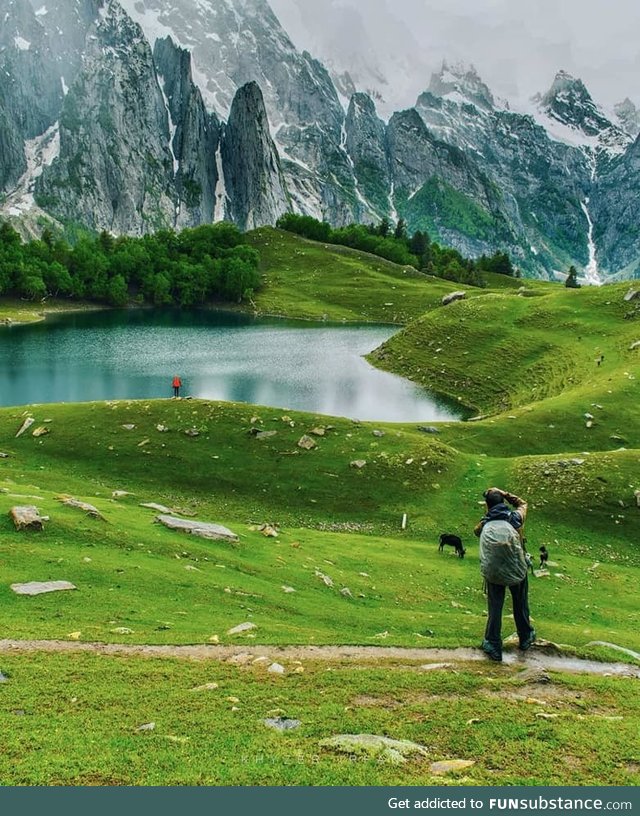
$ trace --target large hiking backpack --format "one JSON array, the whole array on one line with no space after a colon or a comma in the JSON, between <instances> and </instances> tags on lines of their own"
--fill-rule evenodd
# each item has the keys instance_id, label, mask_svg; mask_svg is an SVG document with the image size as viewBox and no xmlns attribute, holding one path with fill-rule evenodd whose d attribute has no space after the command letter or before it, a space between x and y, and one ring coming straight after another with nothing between
<instances>
[{"instance_id":1,"label":"large hiking backpack","mask_svg":"<svg viewBox=\"0 0 640 816\"><path fill-rule=\"evenodd\" d=\"M484 524L480 537L480 563L482 575L488 582L505 586L509 586L520 583L524 580L527 574L527 565L520 536L511 524L505 520L491 520Z\"/></svg>"}]
</instances>

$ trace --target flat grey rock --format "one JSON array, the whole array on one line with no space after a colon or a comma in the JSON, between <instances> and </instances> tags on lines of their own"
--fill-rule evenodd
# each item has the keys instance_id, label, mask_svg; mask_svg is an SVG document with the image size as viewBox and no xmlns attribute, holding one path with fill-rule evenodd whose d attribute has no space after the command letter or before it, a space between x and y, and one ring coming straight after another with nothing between
<instances>
[{"instance_id":1,"label":"flat grey rock","mask_svg":"<svg viewBox=\"0 0 640 816\"><path fill-rule=\"evenodd\" d=\"M228 630L227 634L230 635L242 634L242 633L250 631L257 628L256 624L250 622L239 625L229 630Z\"/></svg>"},{"instance_id":2,"label":"flat grey rock","mask_svg":"<svg viewBox=\"0 0 640 816\"><path fill-rule=\"evenodd\" d=\"M285 731L294 730L300 727L302 721L280 717L279 717L277 718L267 718L262 721L268 727L278 731Z\"/></svg>"},{"instance_id":3,"label":"flat grey rock","mask_svg":"<svg viewBox=\"0 0 640 816\"><path fill-rule=\"evenodd\" d=\"M50 581L48 582L33 582L22 584L12 584L11 588L16 594L32 596L60 591L75 590L78 588L71 583L66 581Z\"/></svg>"},{"instance_id":4,"label":"flat grey rock","mask_svg":"<svg viewBox=\"0 0 640 816\"><path fill-rule=\"evenodd\" d=\"M428 756L428 751L424 746L405 740L395 740L382 736L368 734L340 735L320 741L321 747L330 748L339 752L359 756L363 756L397 764L401 764L407 761L407 757L416 755L423 757Z\"/></svg>"},{"instance_id":5,"label":"flat grey rock","mask_svg":"<svg viewBox=\"0 0 640 816\"><path fill-rule=\"evenodd\" d=\"M184 532L199 537L212 540L220 540L232 542L239 542L239 537L227 528L217 524L199 521L181 519L168 515L159 515L156 520L169 529Z\"/></svg>"},{"instance_id":6,"label":"flat grey rock","mask_svg":"<svg viewBox=\"0 0 640 816\"><path fill-rule=\"evenodd\" d=\"M166 515L172 515L172 509L160 504L154 503L141 503L140 507L153 510L159 513Z\"/></svg>"}]
</instances>

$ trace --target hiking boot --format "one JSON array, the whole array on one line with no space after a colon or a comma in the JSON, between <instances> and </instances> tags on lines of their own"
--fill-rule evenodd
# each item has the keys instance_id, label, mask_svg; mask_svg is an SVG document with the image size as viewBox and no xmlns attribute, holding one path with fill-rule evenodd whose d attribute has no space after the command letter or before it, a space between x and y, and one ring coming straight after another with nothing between
<instances>
[{"instance_id":1,"label":"hiking boot","mask_svg":"<svg viewBox=\"0 0 640 816\"><path fill-rule=\"evenodd\" d=\"M482 651L492 660L496 662L502 662L502 656L501 651L487 640L483 640L481 647Z\"/></svg>"},{"instance_id":2,"label":"hiking boot","mask_svg":"<svg viewBox=\"0 0 640 816\"><path fill-rule=\"evenodd\" d=\"M534 643L536 639L536 633L534 628L528 636L524 641L520 641L519 648L522 651L527 651Z\"/></svg>"}]
</instances>

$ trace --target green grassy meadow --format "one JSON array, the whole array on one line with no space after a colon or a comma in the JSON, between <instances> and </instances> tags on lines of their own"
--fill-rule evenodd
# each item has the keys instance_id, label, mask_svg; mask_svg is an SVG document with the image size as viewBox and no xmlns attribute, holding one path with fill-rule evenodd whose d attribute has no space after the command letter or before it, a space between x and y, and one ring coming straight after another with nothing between
<instances>
[{"instance_id":1,"label":"green grassy meadow","mask_svg":"<svg viewBox=\"0 0 640 816\"><path fill-rule=\"evenodd\" d=\"M553 564L548 577L531 578L530 603L537 633L573 656L637 663L616 650L588 644L600 640L640 652L639 549L640 432L637 385L639 325L623 298L629 284L573 291L534 281L489 280L489 289L468 289L468 300L443 308L440 299L458 286L349 250L315 244L274 230L259 230L250 237L260 247L266 284L254 301L259 312L315 319L397 322L399 333L369 357L373 363L425 385L485 415L481 421L438 424L438 434L424 433L417 424L367 423L256 406L183 400L44 405L0 409L0 616L2 639L138 644L219 644L230 646L344 645L418 647L478 646L486 612L472 528L482 514L482 491L496 483L530 502L529 550L546 544ZM305 662L300 673L284 655L285 676L268 675L263 664L1 651L0 715L4 736L0 780L4 784L432 784L637 784L639 778L637 679L554 674L550 685L531 687L512 667L481 663L428 673L408 661ZM370 758L354 762L319 746L320 739L339 733L374 733L427 745L432 761L457 757L476 761L464 774L433 778L423 759L395 767ZM236 545L196 538L164 529L142 502L155 502L228 527L241 538ZM7 512L19 504L35 504L50 520L41 533L16 532ZM11 583L68 579L78 590L35 597L17 596ZM299 730L279 735L260 723L274 709L303 721ZM441 532L458 533L468 549L463 560L437 550ZM106 520L94 519L57 501L64 494L95 504ZM318 446L312 451L298 448L300 437L311 434ZM227 632L246 621L257 627L239 636ZM28 414L36 423L18 439L15 435ZM490 751L498 738L505 748L498 764ZM195 694L193 687L218 682L218 690ZM265 537L259 526L276 525L278 537ZM147 734L134 728L152 720L157 728ZM513 633L513 620L505 613L504 636ZM277 432L260 440L251 430Z\"/></svg>"}]
</instances>

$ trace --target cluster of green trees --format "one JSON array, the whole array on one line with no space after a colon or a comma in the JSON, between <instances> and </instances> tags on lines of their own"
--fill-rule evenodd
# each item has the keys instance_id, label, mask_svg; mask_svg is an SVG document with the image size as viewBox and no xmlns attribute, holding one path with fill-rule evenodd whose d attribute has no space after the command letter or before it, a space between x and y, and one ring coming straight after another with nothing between
<instances>
[{"instance_id":1,"label":"cluster of green trees","mask_svg":"<svg viewBox=\"0 0 640 816\"><path fill-rule=\"evenodd\" d=\"M239 302L250 297L260 284L259 253L245 243L241 232L229 223L202 226L177 233L169 229L139 238L113 236L105 231L97 236L82 236L73 246L46 228L40 239L25 242L7 222L0 224L0 294L35 300L50 297L81 299L121 306L131 301L159 305L193 306L214 300Z\"/></svg>"},{"instance_id":2,"label":"cluster of green trees","mask_svg":"<svg viewBox=\"0 0 640 816\"><path fill-rule=\"evenodd\" d=\"M518 276L507 253L497 252L491 257L484 256L475 260L465 258L455 249L443 247L432 241L425 231L417 231L410 236L405 222L402 218L394 226L388 218L383 218L379 225L360 225L354 224L334 229L328 223L319 221L312 217L287 213L276 222L279 228L316 241L346 246L373 254L399 264L413 266L427 273L468 285L485 286L482 272L494 272L511 276Z\"/></svg>"}]
</instances>

